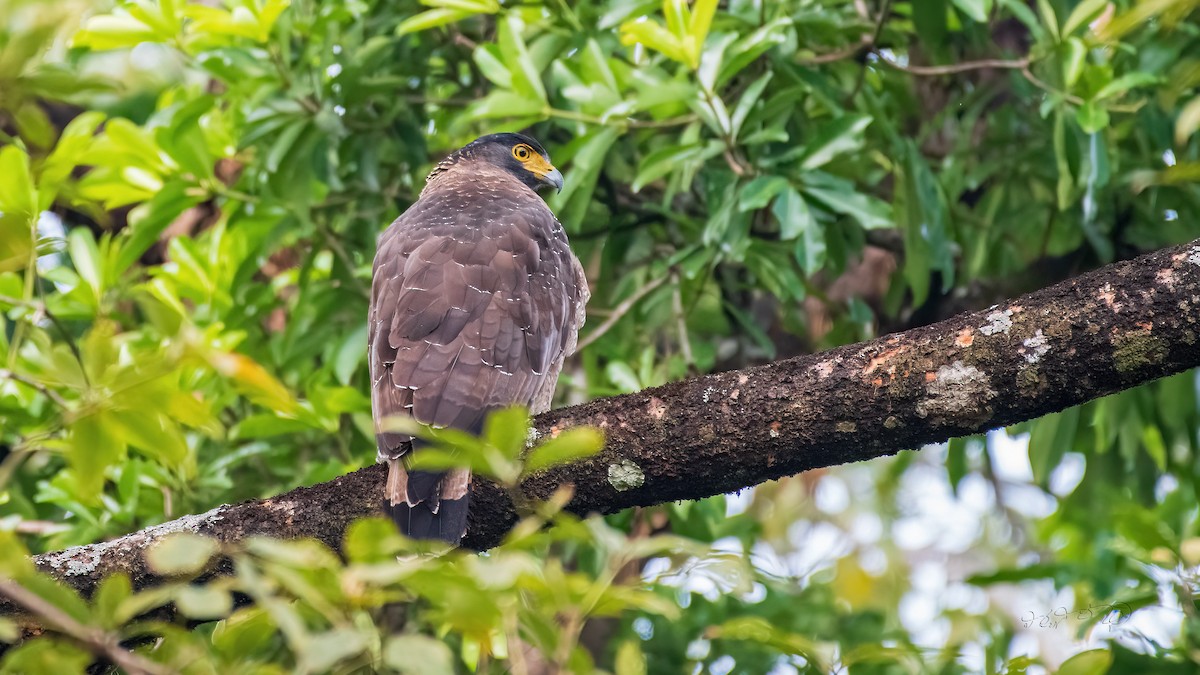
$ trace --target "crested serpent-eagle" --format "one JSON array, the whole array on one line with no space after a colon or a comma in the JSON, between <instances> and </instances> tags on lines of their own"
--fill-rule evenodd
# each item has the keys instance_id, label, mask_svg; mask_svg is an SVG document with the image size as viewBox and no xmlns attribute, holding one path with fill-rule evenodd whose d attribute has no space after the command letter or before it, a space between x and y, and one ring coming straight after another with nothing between
<instances>
[{"instance_id":1,"label":"crested serpent-eagle","mask_svg":"<svg viewBox=\"0 0 1200 675\"><path fill-rule=\"evenodd\" d=\"M387 428L385 419L394 416L411 416L421 423L478 433L488 412L514 404L527 405L534 414L548 410L564 358L574 351L589 292L580 263L570 250L564 229L536 191L549 187L561 190L563 178L538 142L522 134L507 133L484 136L445 157L431 172L418 199L381 234L374 262L369 317L369 360L378 460L389 465L383 505L405 534L418 538L438 538L457 544L466 531L470 470L428 471L411 468L411 458L420 451L421 440Z\"/></svg>"}]
</instances>

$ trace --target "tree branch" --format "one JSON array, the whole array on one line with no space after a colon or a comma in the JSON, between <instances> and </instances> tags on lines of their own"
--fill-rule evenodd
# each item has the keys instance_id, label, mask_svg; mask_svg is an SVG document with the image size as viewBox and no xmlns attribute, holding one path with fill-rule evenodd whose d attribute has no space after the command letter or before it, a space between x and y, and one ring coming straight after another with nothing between
<instances>
[{"instance_id":1,"label":"tree branch","mask_svg":"<svg viewBox=\"0 0 1200 675\"><path fill-rule=\"evenodd\" d=\"M1200 365L1200 244L1200 240L1104 268L988 309L870 341L748 369L701 377L549 412L534 420L542 436L581 424L601 427L607 435L606 450L589 460L536 475L522 486L530 498L547 498L560 483L574 483L576 491L569 508L576 512L611 512L630 507L720 494L809 469L877 457L1034 418ZM139 589L158 582L141 555L148 546L171 531L192 531L230 543L251 535L316 538L337 549L351 520L378 513L385 470L375 465L325 483L262 500L220 507L204 514L189 516L111 541L35 556L37 567L88 595L106 575L123 570ZM487 481L474 481L467 545L480 550L495 546L518 518L505 492Z\"/></svg>"}]
</instances>

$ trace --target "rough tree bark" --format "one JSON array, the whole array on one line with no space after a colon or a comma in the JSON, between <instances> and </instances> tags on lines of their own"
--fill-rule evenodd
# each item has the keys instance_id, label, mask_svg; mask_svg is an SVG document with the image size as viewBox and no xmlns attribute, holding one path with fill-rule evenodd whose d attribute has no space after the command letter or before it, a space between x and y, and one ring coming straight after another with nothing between
<instances>
[{"instance_id":1,"label":"rough tree bark","mask_svg":"<svg viewBox=\"0 0 1200 675\"><path fill-rule=\"evenodd\" d=\"M559 483L573 483L577 490L569 508L576 512L612 512L629 507L716 495L809 469L872 458L1037 417L1200 365L1200 244L1199 240L1110 266L988 309L871 341L749 369L706 376L538 415L535 427L544 435L577 425L594 425L606 431L607 446L597 457L536 476L521 486L530 498L547 498ZM249 535L316 538L336 549L352 519L377 513L385 471L376 465L314 487L300 488L273 498L216 508L110 541L37 556L36 566L87 595L108 574L124 570L138 589L158 581L145 565L143 550L169 532L192 531L232 543ZM494 484L477 479L472 486L471 520L465 545L482 550L496 545L517 518L508 496Z\"/></svg>"}]
</instances>

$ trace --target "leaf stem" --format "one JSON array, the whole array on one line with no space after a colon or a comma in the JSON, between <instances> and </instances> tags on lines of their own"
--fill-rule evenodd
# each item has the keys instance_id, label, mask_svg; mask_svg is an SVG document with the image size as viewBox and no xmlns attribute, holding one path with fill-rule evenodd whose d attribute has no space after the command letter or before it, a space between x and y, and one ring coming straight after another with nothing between
<instances>
[{"instance_id":1,"label":"leaf stem","mask_svg":"<svg viewBox=\"0 0 1200 675\"><path fill-rule=\"evenodd\" d=\"M7 379L13 381L18 382L36 390L56 405L64 410L70 410L67 402L56 392L39 382L30 378L7 369L0 369L0 379Z\"/></svg>"},{"instance_id":2,"label":"leaf stem","mask_svg":"<svg viewBox=\"0 0 1200 675\"><path fill-rule=\"evenodd\" d=\"M73 639L96 656L107 660L131 675L168 675L178 672L168 667L154 662L121 647L119 639L114 635L95 627L84 625L56 606L10 579L0 579L0 594L14 603L38 617L56 630Z\"/></svg>"},{"instance_id":3,"label":"leaf stem","mask_svg":"<svg viewBox=\"0 0 1200 675\"><path fill-rule=\"evenodd\" d=\"M623 301L614 309L604 322L578 343L576 351L580 351L597 340L607 332L627 313L632 309L635 304L648 294L656 289L668 280L669 276L662 276L651 281L644 285Z\"/></svg>"}]
</instances>

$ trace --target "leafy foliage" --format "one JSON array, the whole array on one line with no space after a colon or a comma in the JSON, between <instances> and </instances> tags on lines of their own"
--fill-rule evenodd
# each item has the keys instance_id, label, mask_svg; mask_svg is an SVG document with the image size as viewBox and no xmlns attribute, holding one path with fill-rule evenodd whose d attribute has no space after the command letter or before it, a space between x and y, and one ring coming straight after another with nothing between
<instances>
[{"instance_id":1,"label":"leafy foliage","mask_svg":"<svg viewBox=\"0 0 1200 675\"><path fill-rule=\"evenodd\" d=\"M1197 405L1194 375L1180 376L1027 424L1031 482L997 476L999 437L958 441L940 451L759 487L751 497L720 498L577 522L547 504L493 554L390 562L408 546L380 522L362 522L348 535L348 562L309 542L252 542L234 551L235 577L134 594L118 576L86 603L30 572L21 554L110 538L185 513L335 477L374 457L364 361L366 294L376 233L415 198L432 161L481 132L532 127L569 179L553 203L594 284L593 315L559 392L570 402L862 339L1038 287L1098 264L1197 236L1200 208L1200 40L1194 0L727 1L267 0L0 0L0 514L4 528L0 570L78 620L125 637L163 637L147 659L214 673L390 669L399 672L534 671L529 652L577 672L770 671L1019 672L1042 659L1054 666L1070 654L1032 653L1019 616L1048 585L1063 602L1173 611L1169 641L1128 632L1062 664L1062 672L1129 672L1195 664ZM928 494L944 484L958 509L982 489L991 507L959 541L914 536L914 493ZM518 460L486 450L517 447L501 430L489 440L466 439L483 470L506 480L585 451L582 437ZM6 653L5 669L78 673L92 658L76 641L43 637ZM928 556L945 560L962 601L914 615ZM199 568L207 543L166 541L153 563L184 575ZM170 599L200 627L133 619ZM1013 491L1050 506L1021 513L1003 498ZM1097 639L1101 617L1075 627ZM0 620L0 639L15 637L14 625Z\"/></svg>"}]
</instances>

